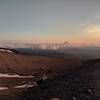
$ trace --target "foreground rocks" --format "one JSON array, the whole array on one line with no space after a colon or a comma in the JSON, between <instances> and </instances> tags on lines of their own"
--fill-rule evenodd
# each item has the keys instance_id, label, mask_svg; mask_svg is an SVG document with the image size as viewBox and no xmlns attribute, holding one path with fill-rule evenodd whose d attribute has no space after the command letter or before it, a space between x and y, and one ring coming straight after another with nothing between
<instances>
[{"instance_id":1,"label":"foreground rocks","mask_svg":"<svg viewBox=\"0 0 100 100\"><path fill-rule=\"evenodd\" d=\"M23 100L21 99L26 100L100 100L100 77L98 76L100 73L100 60L96 60L94 61L90 61L86 63L84 63L83 68L74 70L75 71L68 72L67 71L65 75L65 73L50 80L47 80L43 82L43 83L38 86L28 90L27 91L22 93L19 97L18 99Z\"/></svg>"}]
</instances>

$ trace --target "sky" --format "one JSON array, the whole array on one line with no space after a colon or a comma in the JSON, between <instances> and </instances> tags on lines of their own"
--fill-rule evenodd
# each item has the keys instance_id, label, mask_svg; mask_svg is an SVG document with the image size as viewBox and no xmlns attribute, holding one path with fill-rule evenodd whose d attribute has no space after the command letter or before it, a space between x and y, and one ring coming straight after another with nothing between
<instances>
[{"instance_id":1,"label":"sky","mask_svg":"<svg viewBox=\"0 0 100 100\"><path fill-rule=\"evenodd\" d=\"M19 41L36 42L45 43L43 42L54 43L62 43L66 41L76 44L93 44L95 45L100 44L100 0L0 0L0 40L12 40Z\"/></svg>"}]
</instances>

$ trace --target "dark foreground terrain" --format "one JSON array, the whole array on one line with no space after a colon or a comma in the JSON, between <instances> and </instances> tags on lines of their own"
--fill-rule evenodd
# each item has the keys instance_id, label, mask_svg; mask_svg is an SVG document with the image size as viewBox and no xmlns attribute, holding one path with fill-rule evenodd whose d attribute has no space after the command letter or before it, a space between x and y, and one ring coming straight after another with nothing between
<instances>
[{"instance_id":1,"label":"dark foreground terrain","mask_svg":"<svg viewBox=\"0 0 100 100\"><path fill-rule=\"evenodd\" d=\"M0 91L0 100L100 100L100 59L96 59L90 60L84 62L74 58L75 59L65 59L62 57L46 57L34 56L15 54L17 53L0 52L0 62L2 66L1 66L0 73L6 74L4 73L10 73L10 75L9 77L1 77L0 82L0 87L9 87L7 88L9 89ZM15 85L19 85L28 84L29 82L33 86L29 87L28 86L24 87L25 88L20 87L16 89L14 87ZM25 75L31 75L35 76L33 78L28 76L28 78L25 78ZM13 74L21 75L19 76L14 77L12 76L11 78L11 75L15 75ZM4 68L5 70L2 69ZM27 71L28 69L28 73Z\"/></svg>"},{"instance_id":2,"label":"dark foreground terrain","mask_svg":"<svg viewBox=\"0 0 100 100\"><path fill-rule=\"evenodd\" d=\"M29 89L21 94L20 93L19 100L50 100L100 100L100 59L96 59L98 60L91 60L87 62L82 65L84 67L80 69L80 68L73 71L67 72L50 80L47 80L40 84L39 86L31 88L32 89Z\"/></svg>"}]
</instances>

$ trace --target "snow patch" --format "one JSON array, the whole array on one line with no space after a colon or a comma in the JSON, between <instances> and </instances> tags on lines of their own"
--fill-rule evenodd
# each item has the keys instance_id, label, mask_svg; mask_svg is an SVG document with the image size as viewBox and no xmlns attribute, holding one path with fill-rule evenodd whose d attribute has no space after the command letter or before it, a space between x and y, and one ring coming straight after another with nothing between
<instances>
[{"instance_id":1,"label":"snow patch","mask_svg":"<svg viewBox=\"0 0 100 100\"><path fill-rule=\"evenodd\" d=\"M7 90L9 88L7 87L0 87L0 90Z\"/></svg>"},{"instance_id":2,"label":"snow patch","mask_svg":"<svg viewBox=\"0 0 100 100\"><path fill-rule=\"evenodd\" d=\"M0 49L0 51L5 52L13 53L13 51L4 49Z\"/></svg>"},{"instance_id":3,"label":"snow patch","mask_svg":"<svg viewBox=\"0 0 100 100\"><path fill-rule=\"evenodd\" d=\"M25 88L30 88L36 85L26 84L25 84L23 85L15 86L14 88L18 89Z\"/></svg>"},{"instance_id":4,"label":"snow patch","mask_svg":"<svg viewBox=\"0 0 100 100\"><path fill-rule=\"evenodd\" d=\"M35 77L31 75L29 76L24 76L16 74L13 74L9 75L11 74L6 74L0 73L0 77L9 78L33 78Z\"/></svg>"}]
</instances>

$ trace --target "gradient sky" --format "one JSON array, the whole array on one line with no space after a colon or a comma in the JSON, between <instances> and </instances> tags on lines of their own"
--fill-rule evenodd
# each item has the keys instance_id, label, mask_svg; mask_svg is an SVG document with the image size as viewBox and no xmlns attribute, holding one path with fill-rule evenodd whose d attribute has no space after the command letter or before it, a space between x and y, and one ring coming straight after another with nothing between
<instances>
[{"instance_id":1,"label":"gradient sky","mask_svg":"<svg viewBox=\"0 0 100 100\"><path fill-rule=\"evenodd\" d=\"M0 40L13 40L22 41L41 42L48 42L52 43L56 42L57 43L67 41L74 43L81 44L99 44L100 40L100 0L0 0Z\"/></svg>"}]
</instances>

